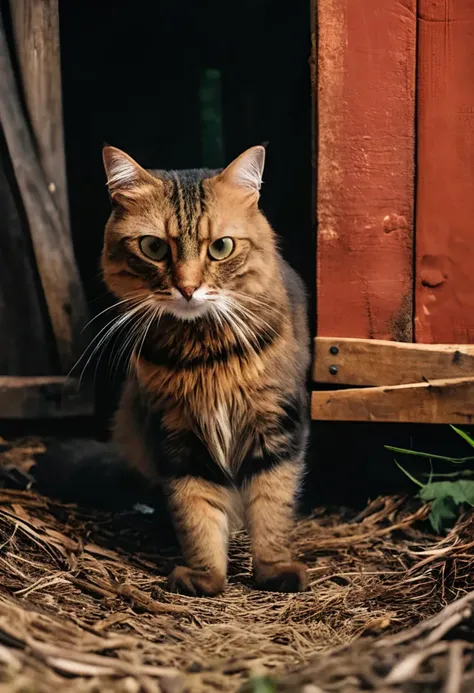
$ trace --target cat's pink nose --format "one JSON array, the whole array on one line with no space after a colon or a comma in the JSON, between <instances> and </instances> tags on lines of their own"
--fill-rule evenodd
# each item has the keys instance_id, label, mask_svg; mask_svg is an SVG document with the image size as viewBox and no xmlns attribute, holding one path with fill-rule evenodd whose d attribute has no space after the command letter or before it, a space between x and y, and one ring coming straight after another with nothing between
<instances>
[{"instance_id":1,"label":"cat's pink nose","mask_svg":"<svg viewBox=\"0 0 474 693\"><path fill-rule=\"evenodd\" d=\"M194 292L197 288L196 286L178 286L177 288L187 301L190 301L192 297Z\"/></svg>"}]
</instances>

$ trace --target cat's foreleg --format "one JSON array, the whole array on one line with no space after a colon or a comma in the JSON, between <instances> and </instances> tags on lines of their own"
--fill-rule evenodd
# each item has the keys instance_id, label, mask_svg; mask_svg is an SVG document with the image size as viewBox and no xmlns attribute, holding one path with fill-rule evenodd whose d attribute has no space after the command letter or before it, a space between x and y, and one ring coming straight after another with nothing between
<instances>
[{"instance_id":1,"label":"cat's foreleg","mask_svg":"<svg viewBox=\"0 0 474 693\"><path fill-rule=\"evenodd\" d=\"M171 514L186 566L177 566L168 578L169 588L173 591L194 595L214 596L224 589L226 582L228 555L229 513L232 503L231 490L224 485L216 484L196 476L185 476L180 478L168 480L165 489Z\"/></svg>"},{"instance_id":2,"label":"cat's foreleg","mask_svg":"<svg viewBox=\"0 0 474 693\"><path fill-rule=\"evenodd\" d=\"M307 569L305 565L293 560L290 549L291 535L294 519L297 493L299 488L302 470L302 455L296 459L281 459L262 453L260 446L253 456L245 460L245 474L242 480L242 493L247 524L251 539L254 576L257 586L261 589L272 591L294 592L306 590L308 585Z\"/></svg>"}]
</instances>

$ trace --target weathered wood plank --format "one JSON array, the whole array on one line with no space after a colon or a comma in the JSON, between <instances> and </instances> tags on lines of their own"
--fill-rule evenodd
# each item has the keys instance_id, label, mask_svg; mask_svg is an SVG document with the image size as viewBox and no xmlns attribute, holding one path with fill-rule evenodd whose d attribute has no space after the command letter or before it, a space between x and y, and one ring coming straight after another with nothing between
<instances>
[{"instance_id":1,"label":"weathered wood plank","mask_svg":"<svg viewBox=\"0 0 474 693\"><path fill-rule=\"evenodd\" d=\"M86 319L87 311L81 283L75 262L71 240L57 207L48 189L48 183L36 153L29 129L21 108L2 20L0 15L0 125L3 130L18 187L28 222L34 251L48 309L60 362L63 372L67 372L75 361L80 342L80 331Z\"/></svg>"},{"instance_id":2,"label":"weathered wood plank","mask_svg":"<svg viewBox=\"0 0 474 693\"><path fill-rule=\"evenodd\" d=\"M323 336L365 337L412 341L412 277L415 89L416 0L319 0L317 4L318 20L318 147L319 153L317 191L317 334Z\"/></svg>"},{"instance_id":3,"label":"weathered wood plank","mask_svg":"<svg viewBox=\"0 0 474 693\"><path fill-rule=\"evenodd\" d=\"M21 72L23 91L30 121L38 149L40 160L50 192L62 217L63 224L69 229L69 221L64 146L60 60L58 0L10 0L11 13L15 39L16 51Z\"/></svg>"},{"instance_id":4,"label":"weathered wood plank","mask_svg":"<svg viewBox=\"0 0 474 693\"><path fill-rule=\"evenodd\" d=\"M316 337L314 343L313 378L314 382L362 386L375 385L394 385L421 382L435 379L474 376L474 345L428 345L374 340Z\"/></svg>"},{"instance_id":5,"label":"weathered wood plank","mask_svg":"<svg viewBox=\"0 0 474 693\"><path fill-rule=\"evenodd\" d=\"M312 392L312 420L382 422L451 424L472 424L474 420L474 378L453 378L433 381L429 383L408 384L395 386Z\"/></svg>"},{"instance_id":6,"label":"weathered wood plank","mask_svg":"<svg viewBox=\"0 0 474 693\"><path fill-rule=\"evenodd\" d=\"M473 234L474 200L474 0L418 0L419 12L417 142L417 202L415 332L417 342L435 343L439 342L474 343L474 297L473 282L474 252Z\"/></svg>"},{"instance_id":7,"label":"weathered wood plank","mask_svg":"<svg viewBox=\"0 0 474 693\"><path fill-rule=\"evenodd\" d=\"M5 145L0 135L0 374L21 376L34 375L43 375L59 372L59 364L55 358L54 343L42 289L35 266L34 258L16 196L11 172L8 168L8 157Z\"/></svg>"},{"instance_id":8,"label":"weathered wood plank","mask_svg":"<svg viewBox=\"0 0 474 693\"><path fill-rule=\"evenodd\" d=\"M80 387L77 379L60 376L46 376L44 377L0 377L0 419L22 419L57 418L79 416L89 416L93 414L93 397L88 388Z\"/></svg>"}]
</instances>

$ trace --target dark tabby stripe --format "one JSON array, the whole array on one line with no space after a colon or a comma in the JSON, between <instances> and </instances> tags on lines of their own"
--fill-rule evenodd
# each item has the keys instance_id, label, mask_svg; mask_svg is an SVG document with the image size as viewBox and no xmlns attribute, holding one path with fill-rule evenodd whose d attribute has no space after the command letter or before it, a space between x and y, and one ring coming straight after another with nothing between
<instances>
[{"instance_id":1,"label":"dark tabby stripe","mask_svg":"<svg viewBox=\"0 0 474 693\"><path fill-rule=\"evenodd\" d=\"M287 400L282 406L284 412L274 423L269 425L265 435L260 435L259 440L260 454L251 453L242 461L237 477L240 486L252 477L262 472L275 467L285 461L291 461L298 453L304 443L306 430L304 403ZM275 445L269 445L273 435L285 436L275 449ZM268 447L272 447L272 452L269 451Z\"/></svg>"},{"instance_id":2,"label":"dark tabby stripe","mask_svg":"<svg viewBox=\"0 0 474 693\"><path fill-rule=\"evenodd\" d=\"M272 332L253 336L250 342L254 351L251 352L238 341L225 346L217 339L212 345L205 349L201 347L199 354L189 358L184 352L185 344L157 346L152 334L148 336L141 350L141 355L145 360L158 366L163 366L171 370L191 370L201 367L209 367L226 363L233 358L248 359L263 351L275 342L276 336Z\"/></svg>"}]
</instances>

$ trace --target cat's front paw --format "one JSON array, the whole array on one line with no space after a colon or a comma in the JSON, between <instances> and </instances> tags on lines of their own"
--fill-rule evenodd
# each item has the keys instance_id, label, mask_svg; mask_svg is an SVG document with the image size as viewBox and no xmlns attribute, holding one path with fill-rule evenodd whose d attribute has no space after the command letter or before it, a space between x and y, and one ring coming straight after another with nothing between
<instances>
[{"instance_id":1,"label":"cat's front paw","mask_svg":"<svg viewBox=\"0 0 474 693\"><path fill-rule=\"evenodd\" d=\"M225 589L226 581L225 576L215 572L198 570L194 570L185 566L177 566L168 577L167 585L170 591L193 596L214 596L220 593Z\"/></svg>"},{"instance_id":2,"label":"cat's front paw","mask_svg":"<svg viewBox=\"0 0 474 693\"><path fill-rule=\"evenodd\" d=\"M304 564L297 562L282 562L272 564L256 565L254 571L255 579L257 588L265 591L286 592L296 592L307 591L309 582L307 568Z\"/></svg>"}]
</instances>

